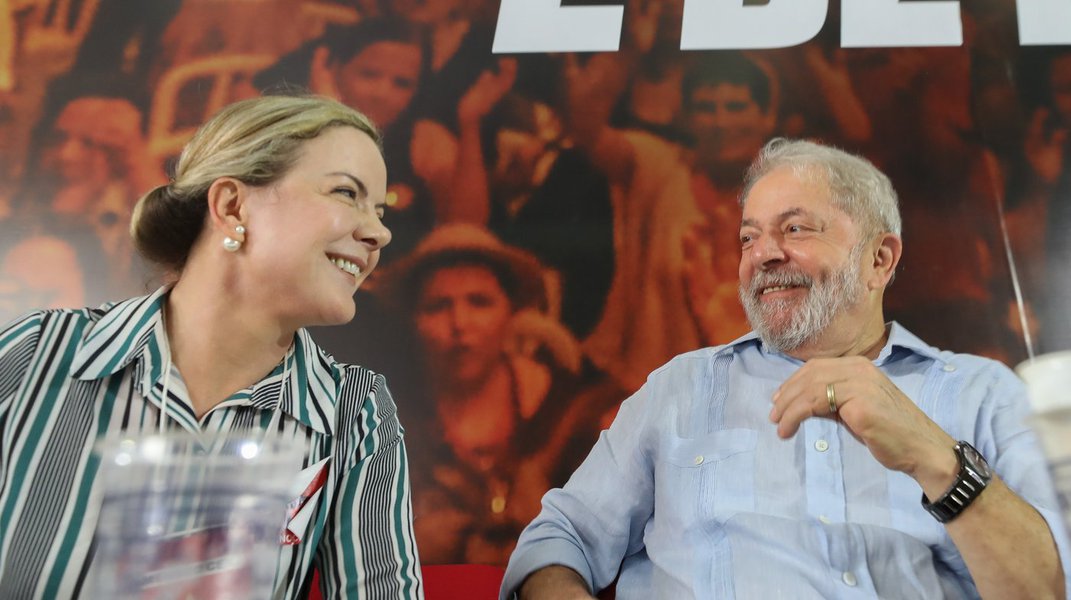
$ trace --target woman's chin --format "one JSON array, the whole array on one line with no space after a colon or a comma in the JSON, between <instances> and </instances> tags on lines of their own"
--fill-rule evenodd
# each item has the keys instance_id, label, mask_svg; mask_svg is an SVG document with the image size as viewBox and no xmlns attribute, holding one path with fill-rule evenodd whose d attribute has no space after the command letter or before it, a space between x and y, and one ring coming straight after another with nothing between
<instances>
[{"instance_id":1,"label":"woman's chin","mask_svg":"<svg viewBox=\"0 0 1071 600\"><path fill-rule=\"evenodd\" d=\"M317 317L314 323L310 323L310 325L321 326L326 326L343 325L353 320L356 314L356 306L351 298L348 303L341 303L337 305L324 308Z\"/></svg>"}]
</instances>

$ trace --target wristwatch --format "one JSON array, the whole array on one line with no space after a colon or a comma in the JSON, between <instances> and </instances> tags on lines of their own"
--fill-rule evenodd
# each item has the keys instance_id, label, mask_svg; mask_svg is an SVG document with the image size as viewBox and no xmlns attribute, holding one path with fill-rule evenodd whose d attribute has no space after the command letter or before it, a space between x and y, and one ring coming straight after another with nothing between
<instances>
[{"instance_id":1,"label":"wristwatch","mask_svg":"<svg viewBox=\"0 0 1071 600\"><path fill-rule=\"evenodd\" d=\"M959 464L959 470L956 480L948 491L938 499L931 503L923 492L921 500L922 505L939 523L946 523L954 519L980 495L992 478L992 470L984 458L975 448L965 441L959 441L954 448Z\"/></svg>"}]
</instances>

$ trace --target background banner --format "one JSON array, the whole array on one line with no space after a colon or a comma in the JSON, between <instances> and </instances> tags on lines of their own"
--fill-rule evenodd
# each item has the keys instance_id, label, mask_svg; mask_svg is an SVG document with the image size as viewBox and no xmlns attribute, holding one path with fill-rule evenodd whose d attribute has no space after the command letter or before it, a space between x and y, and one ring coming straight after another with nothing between
<instances>
[{"instance_id":1,"label":"background banner","mask_svg":"<svg viewBox=\"0 0 1071 600\"><path fill-rule=\"evenodd\" d=\"M0 0L0 322L32 308L90 306L150 291L162 281L134 254L126 229L138 196L163 182L192 130L227 102L263 93L305 89L335 97L366 112L383 130L390 184L386 223L394 234L378 270L357 295L358 315L351 325L315 330L315 339L339 358L386 374L406 428L419 546L425 563L504 563L521 528L537 513L542 492L565 481L622 402L652 370L680 352L730 341L749 329L737 299L739 188L743 170L765 141L775 136L814 138L865 155L889 174L901 197L905 256L887 296L888 315L940 348L983 354L1013 365L1033 354L1071 347L1071 0L617 0Z\"/></svg>"}]
</instances>

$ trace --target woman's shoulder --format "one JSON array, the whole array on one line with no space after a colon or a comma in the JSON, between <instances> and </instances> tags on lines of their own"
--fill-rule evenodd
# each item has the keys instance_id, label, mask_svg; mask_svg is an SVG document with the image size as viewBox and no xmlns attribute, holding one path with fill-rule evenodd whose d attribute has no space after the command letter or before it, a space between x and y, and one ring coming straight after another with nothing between
<instances>
[{"instance_id":1,"label":"woman's shoulder","mask_svg":"<svg viewBox=\"0 0 1071 600\"><path fill-rule=\"evenodd\" d=\"M382 373L361 365L346 363L335 363L335 368L340 375L341 389L345 392L366 394L385 390L387 386L387 379Z\"/></svg>"},{"instance_id":2,"label":"woman's shoulder","mask_svg":"<svg viewBox=\"0 0 1071 600\"><path fill-rule=\"evenodd\" d=\"M12 337L39 336L42 331L48 327L54 325L66 326L91 324L99 320L106 311L106 307L96 308L50 308L33 310L5 320L4 324L0 327L0 346L6 346Z\"/></svg>"},{"instance_id":3,"label":"woman's shoulder","mask_svg":"<svg viewBox=\"0 0 1071 600\"><path fill-rule=\"evenodd\" d=\"M371 411L376 413L393 412L395 408L384 375L361 365L338 361L331 353L316 344L306 329L299 336L300 349L305 367L309 369L310 384L333 395L333 402L336 413L336 419L351 418L362 412Z\"/></svg>"},{"instance_id":4,"label":"woman's shoulder","mask_svg":"<svg viewBox=\"0 0 1071 600\"><path fill-rule=\"evenodd\" d=\"M69 360L81 347L85 331L100 318L100 313L94 309L42 309L26 313L0 326L0 397L13 390L11 386L22 380L26 373L41 363L34 358L44 354L64 357ZM48 376L49 370L38 370L36 376Z\"/></svg>"}]
</instances>

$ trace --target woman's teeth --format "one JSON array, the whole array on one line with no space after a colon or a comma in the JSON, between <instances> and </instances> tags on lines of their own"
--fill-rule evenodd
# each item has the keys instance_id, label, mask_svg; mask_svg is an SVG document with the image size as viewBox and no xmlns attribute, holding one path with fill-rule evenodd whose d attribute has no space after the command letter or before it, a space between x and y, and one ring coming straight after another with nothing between
<instances>
[{"instance_id":1,"label":"woman's teeth","mask_svg":"<svg viewBox=\"0 0 1071 600\"><path fill-rule=\"evenodd\" d=\"M359 266L352 262L341 258L330 258L331 262L340 269L356 277L361 274L361 270Z\"/></svg>"}]
</instances>

